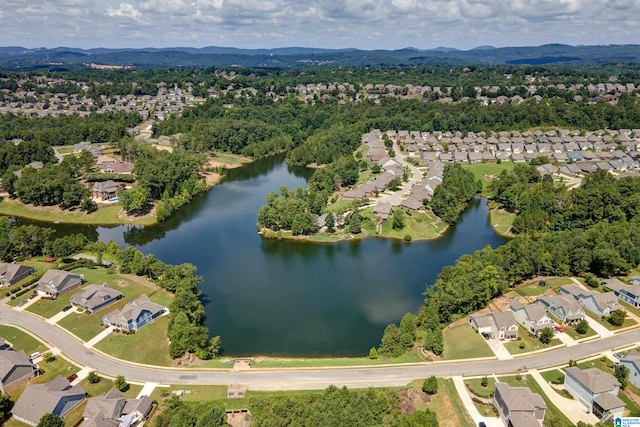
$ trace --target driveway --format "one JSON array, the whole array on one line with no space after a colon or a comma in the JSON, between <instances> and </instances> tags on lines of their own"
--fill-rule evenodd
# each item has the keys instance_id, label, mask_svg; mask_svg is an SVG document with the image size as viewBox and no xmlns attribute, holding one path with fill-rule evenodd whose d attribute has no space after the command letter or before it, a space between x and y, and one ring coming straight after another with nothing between
<instances>
[{"instance_id":1,"label":"driveway","mask_svg":"<svg viewBox=\"0 0 640 427\"><path fill-rule=\"evenodd\" d=\"M557 391L552 388L549 384L540 374L537 370L532 370L528 372L540 386L549 399L553 402L555 406L561 410L563 414L575 424L579 421L582 421L588 424L595 425L599 420L595 415L586 412L586 410L578 401L561 396Z\"/></svg>"},{"instance_id":2,"label":"driveway","mask_svg":"<svg viewBox=\"0 0 640 427\"><path fill-rule=\"evenodd\" d=\"M613 332L609 330L601 324L596 320L587 315L585 318L592 329L603 338L613 336L614 334Z\"/></svg>"},{"instance_id":3,"label":"driveway","mask_svg":"<svg viewBox=\"0 0 640 427\"><path fill-rule=\"evenodd\" d=\"M476 426L482 420L489 427L503 427L504 425L499 417L485 417L480 414L471 397L467 389L461 376L454 376L452 378L457 392L465 408L473 420Z\"/></svg>"},{"instance_id":4,"label":"driveway","mask_svg":"<svg viewBox=\"0 0 640 427\"><path fill-rule=\"evenodd\" d=\"M494 339L489 339L485 340L498 360L508 360L513 358L513 357L504 346L504 343L497 338L492 338Z\"/></svg>"},{"instance_id":5,"label":"driveway","mask_svg":"<svg viewBox=\"0 0 640 427\"><path fill-rule=\"evenodd\" d=\"M578 343L571 337L566 333L564 332L557 332L554 336L564 343L568 347L577 345Z\"/></svg>"}]
</instances>

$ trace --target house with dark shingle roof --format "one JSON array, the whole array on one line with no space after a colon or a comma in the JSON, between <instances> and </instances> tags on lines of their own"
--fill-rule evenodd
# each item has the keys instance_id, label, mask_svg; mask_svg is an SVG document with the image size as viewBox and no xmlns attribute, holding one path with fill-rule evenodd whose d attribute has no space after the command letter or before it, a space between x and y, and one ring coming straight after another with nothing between
<instances>
[{"instance_id":1,"label":"house with dark shingle roof","mask_svg":"<svg viewBox=\"0 0 640 427\"><path fill-rule=\"evenodd\" d=\"M0 263L0 286L10 286L27 277L35 272L35 268L31 267L13 263Z\"/></svg>"},{"instance_id":2,"label":"house with dark shingle roof","mask_svg":"<svg viewBox=\"0 0 640 427\"><path fill-rule=\"evenodd\" d=\"M500 417L506 426L519 427L542 426L546 411L546 404L540 395L533 393L528 387L511 387L507 384L498 382L495 386L494 399L494 406L498 409Z\"/></svg>"},{"instance_id":3,"label":"house with dark shingle roof","mask_svg":"<svg viewBox=\"0 0 640 427\"><path fill-rule=\"evenodd\" d=\"M0 350L0 391L6 393L34 378L37 372L37 367L33 365L23 350L15 351L9 347L4 350Z\"/></svg>"},{"instance_id":4,"label":"house with dark shingle roof","mask_svg":"<svg viewBox=\"0 0 640 427\"><path fill-rule=\"evenodd\" d=\"M50 269L37 281L36 293L44 298L50 298L54 299L63 294L71 291L81 286L83 281L82 276L65 271L62 270Z\"/></svg>"},{"instance_id":5,"label":"house with dark shingle roof","mask_svg":"<svg viewBox=\"0 0 640 427\"><path fill-rule=\"evenodd\" d=\"M70 298L71 305L92 313L102 308L123 298L122 293L114 289L109 288L105 282L103 285L97 285L93 284L88 286L81 291L77 293Z\"/></svg>"},{"instance_id":6,"label":"house with dark shingle roof","mask_svg":"<svg viewBox=\"0 0 640 427\"><path fill-rule=\"evenodd\" d=\"M621 416L626 405L617 396L620 388L620 384L614 376L597 368L591 368L583 370L576 367L570 367L565 370L564 388L568 392L581 404L589 411L601 419L608 416Z\"/></svg>"},{"instance_id":7,"label":"house with dark shingle roof","mask_svg":"<svg viewBox=\"0 0 640 427\"><path fill-rule=\"evenodd\" d=\"M83 415L84 420L79 427L112 427L133 426L146 417L150 412L152 408L152 401L148 396L144 396L138 399L124 398L121 392L114 388L106 394L88 399Z\"/></svg>"},{"instance_id":8,"label":"house with dark shingle roof","mask_svg":"<svg viewBox=\"0 0 640 427\"><path fill-rule=\"evenodd\" d=\"M147 295L142 295L127 305L121 310L114 310L103 317L103 323L109 326L112 326L117 329L127 331L136 331L148 323L153 322L156 318L169 313L169 309L161 305L151 302Z\"/></svg>"},{"instance_id":9,"label":"house with dark shingle roof","mask_svg":"<svg viewBox=\"0 0 640 427\"><path fill-rule=\"evenodd\" d=\"M95 182L92 188L92 192L93 196L102 200L107 200L116 197L117 193L120 189L120 185L112 180L103 181Z\"/></svg>"},{"instance_id":10,"label":"house with dark shingle roof","mask_svg":"<svg viewBox=\"0 0 640 427\"><path fill-rule=\"evenodd\" d=\"M77 385L72 387L67 379L58 376L51 381L45 384L33 384L27 386L15 404L12 410L13 417L20 421L31 425L36 426L43 415L50 413L62 417L82 402L85 398L85 391L81 386Z\"/></svg>"}]
</instances>

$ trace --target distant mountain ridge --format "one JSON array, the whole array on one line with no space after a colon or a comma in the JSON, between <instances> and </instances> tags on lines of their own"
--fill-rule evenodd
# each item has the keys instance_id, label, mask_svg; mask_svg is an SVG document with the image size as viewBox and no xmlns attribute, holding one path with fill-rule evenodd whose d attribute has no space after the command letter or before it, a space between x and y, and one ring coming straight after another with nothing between
<instances>
[{"instance_id":1,"label":"distant mountain ridge","mask_svg":"<svg viewBox=\"0 0 640 427\"><path fill-rule=\"evenodd\" d=\"M354 66L444 64L458 65L477 64L518 64L640 62L640 45L615 45L573 46L561 44L548 44L539 46L506 47L480 46L466 51L448 47L440 47L425 50L412 47L395 50L328 49L297 47L289 47L269 49L245 49L230 47L209 46L200 48L186 47L152 48L103 48L83 49L71 47L41 48L30 49L17 46L0 47L0 69L11 70L50 69L54 66L59 70L83 67L90 63L109 65L123 65L139 67L202 67L211 66L224 67L233 66L256 67L296 67L330 65Z\"/></svg>"}]
</instances>

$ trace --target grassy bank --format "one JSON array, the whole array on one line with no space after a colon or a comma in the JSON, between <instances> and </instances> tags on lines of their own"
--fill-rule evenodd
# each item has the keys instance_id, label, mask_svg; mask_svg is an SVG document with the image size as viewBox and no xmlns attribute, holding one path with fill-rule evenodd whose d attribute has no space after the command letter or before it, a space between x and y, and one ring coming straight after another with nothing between
<instances>
[{"instance_id":1,"label":"grassy bank","mask_svg":"<svg viewBox=\"0 0 640 427\"><path fill-rule=\"evenodd\" d=\"M141 225L151 225L157 223L155 214L150 214L136 218L127 217L121 216L122 208L119 203L114 205L97 208L96 212L88 213L78 210L64 210L58 207L38 207L24 204L16 200L11 200L5 197L0 204L0 215L12 216L46 222L55 222L79 224L110 225L132 224Z\"/></svg>"},{"instance_id":2,"label":"grassy bank","mask_svg":"<svg viewBox=\"0 0 640 427\"><path fill-rule=\"evenodd\" d=\"M491 225L496 233L502 236L507 237L514 237L514 235L511 231L511 228L516 215L512 213L506 211L502 209L491 209L489 215Z\"/></svg>"}]
</instances>

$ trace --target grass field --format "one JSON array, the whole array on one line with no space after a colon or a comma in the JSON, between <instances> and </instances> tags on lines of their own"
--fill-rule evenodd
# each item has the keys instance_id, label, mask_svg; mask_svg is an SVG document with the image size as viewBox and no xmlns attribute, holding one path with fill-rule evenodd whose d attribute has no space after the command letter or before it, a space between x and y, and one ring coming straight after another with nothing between
<instances>
[{"instance_id":1,"label":"grass field","mask_svg":"<svg viewBox=\"0 0 640 427\"><path fill-rule=\"evenodd\" d=\"M113 333L108 336L96 344L95 348L117 358L133 362L153 365L166 366L172 366L172 360L169 356L168 347L167 329L169 320L169 316L164 316L157 319L152 323L146 325L134 334L130 335L126 335L119 333ZM131 350L136 348L136 352Z\"/></svg>"},{"instance_id":2,"label":"grass field","mask_svg":"<svg viewBox=\"0 0 640 427\"><path fill-rule=\"evenodd\" d=\"M513 355L526 353L552 347L562 343L559 339L553 338L550 343L546 345L542 344L538 338L530 336L530 334L523 327L519 325L518 335L521 339L519 340L508 342L504 344L505 348ZM519 347L522 342L526 343L523 349Z\"/></svg>"},{"instance_id":3,"label":"grass field","mask_svg":"<svg viewBox=\"0 0 640 427\"><path fill-rule=\"evenodd\" d=\"M218 161L232 165L241 165L251 163L252 159L243 156L230 153L215 151L213 154L213 159L218 160Z\"/></svg>"},{"instance_id":4,"label":"grass field","mask_svg":"<svg viewBox=\"0 0 640 427\"><path fill-rule=\"evenodd\" d=\"M497 163L485 163L463 164L464 168L472 172L476 178L481 180L483 185L482 195L487 196L489 181L484 178L486 176L497 176L504 170L512 170L514 166L514 162L503 162L499 164Z\"/></svg>"},{"instance_id":5,"label":"grass field","mask_svg":"<svg viewBox=\"0 0 640 427\"><path fill-rule=\"evenodd\" d=\"M398 363L415 363L424 362L424 360L419 354L417 350L414 350L396 358L388 358L370 359L366 357L354 358L326 358L306 359L298 358L294 359L278 358L268 358L255 361L252 361L251 366L257 368L303 367L319 367L342 366L363 366Z\"/></svg>"},{"instance_id":6,"label":"grass field","mask_svg":"<svg viewBox=\"0 0 640 427\"><path fill-rule=\"evenodd\" d=\"M464 359L484 357L490 357L494 355L490 348L480 334L473 329L464 321L460 321L449 326L443 330L444 347L443 358L447 360Z\"/></svg>"},{"instance_id":7,"label":"grass field","mask_svg":"<svg viewBox=\"0 0 640 427\"><path fill-rule=\"evenodd\" d=\"M28 334L19 329L6 325L0 325L0 336L10 343L15 351L24 350L27 355L28 355L36 351L43 352L48 348L42 343Z\"/></svg>"},{"instance_id":8,"label":"grass field","mask_svg":"<svg viewBox=\"0 0 640 427\"><path fill-rule=\"evenodd\" d=\"M620 326L615 326L608 322L608 321L601 318L589 310L585 310L585 313L590 317L595 320L609 330L614 331L630 327L636 325L637 323L635 320L628 317L625 318L623 324Z\"/></svg>"},{"instance_id":9,"label":"grass field","mask_svg":"<svg viewBox=\"0 0 640 427\"><path fill-rule=\"evenodd\" d=\"M132 220L126 220L118 216L123 207L118 204L102 207L90 214L80 211L74 211L62 210L56 207L36 207L25 205L18 201L5 198L0 205L0 214L8 216L13 216L48 222L53 222L57 221L63 223L85 224L108 225L131 224L151 225L157 223L155 215L148 215Z\"/></svg>"},{"instance_id":10,"label":"grass field","mask_svg":"<svg viewBox=\"0 0 640 427\"><path fill-rule=\"evenodd\" d=\"M153 400L160 401L165 398L170 397L173 392L178 392L182 391L181 396L182 400L187 401L209 401L226 399L227 387L226 385L183 385L179 386L161 387L156 387L149 397Z\"/></svg>"},{"instance_id":11,"label":"grass field","mask_svg":"<svg viewBox=\"0 0 640 427\"><path fill-rule=\"evenodd\" d=\"M540 286L537 281L536 282L530 283L518 287L513 291L521 296L530 297L535 297L543 294L549 289L545 286Z\"/></svg>"},{"instance_id":12,"label":"grass field","mask_svg":"<svg viewBox=\"0 0 640 427\"><path fill-rule=\"evenodd\" d=\"M440 427L475 427L475 424L466 410L451 379L438 379L438 393L432 397L430 409L437 414Z\"/></svg>"},{"instance_id":13,"label":"grass field","mask_svg":"<svg viewBox=\"0 0 640 427\"><path fill-rule=\"evenodd\" d=\"M548 278L544 280L548 283L546 284L557 292L561 286L569 285L571 284L575 284L570 277L551 277L553 278Z\"/></svg>"},{"instance_id":14,"label":"grass field","mask_svg":"<svg viewBox=\"0 0 640 427\"><path fill-rule=\"evenodd\" d=\"M516 215L512 213L506 211L502 209L491 209L489 215L489 219L492 226L497 233L502 236L511 237L515 235L511 232L511 228Z\"/></svg>"},{"instance_id":15,"label":"grass field","mask_svg":"<svg viewBox=\"0 0 640 427\"><path fill-rule=\"evenodd\" d=\"M495 388L495 379L492 377L487 377L487 386L485 387L482 386L482 378L468 379L464 381L470 391L475 395L484 398L488 398L493 397L494 392Z\"/></svg>"}]
</instances>

